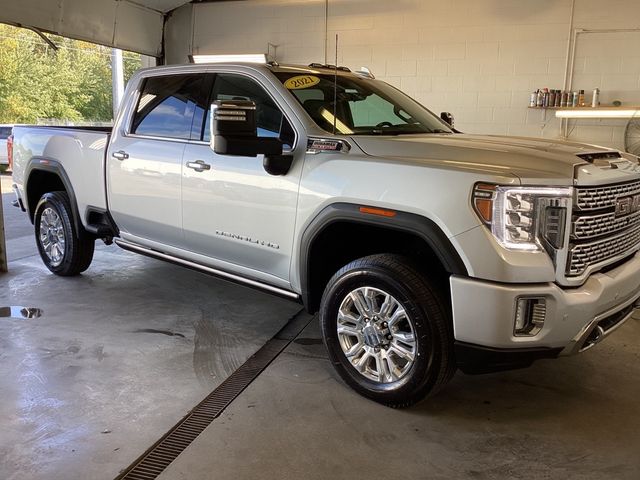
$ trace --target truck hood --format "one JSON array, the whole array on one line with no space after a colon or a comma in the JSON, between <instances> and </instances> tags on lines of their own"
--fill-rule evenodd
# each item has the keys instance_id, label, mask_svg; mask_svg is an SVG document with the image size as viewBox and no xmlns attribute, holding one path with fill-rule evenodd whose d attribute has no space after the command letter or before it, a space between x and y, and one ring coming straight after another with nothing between
<instances>
[{"instance_id":1,"label":"truck hood","mask_svg":"<svg viewBox=\"0 0 640 480\"><path fill-rule=\"evenodd\" d=\"M362 136L352 137L353 141L368 155L387 158L419 160L434 166L439 165L446 168L458 168L485 172L489 174L512 174L524 181L532 180L551 179L566 181L574 178L575 165L588 163L576 155L581 154L614 151L603 147L579 143L522 137L460 134L429 134L424 135L374 136Z\"/></svg>"}]
</instances>

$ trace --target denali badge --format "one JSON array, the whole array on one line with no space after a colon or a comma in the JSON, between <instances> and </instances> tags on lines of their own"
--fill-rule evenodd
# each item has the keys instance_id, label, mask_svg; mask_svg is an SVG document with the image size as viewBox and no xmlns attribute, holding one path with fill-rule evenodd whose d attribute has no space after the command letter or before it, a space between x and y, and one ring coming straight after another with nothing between
<instances>
[{"instance_id":1,"label":"denali badge","mask_svg":"<svg viewBox=\"0 0 640 480\"><path fill-rule=\"evenodd\" d=\"M625 216L637 211L640 210L640 194L631 196L623 197L617 199L615 209L615 217Z\"/></svg>"},{"instance_id":2,"label":"denali badge","mask_svg":"<svg viewBox=\"0 0 640 480\"><path fill-rule=\"evenodd\" d=\"M279 249L281 247L275 243L262 241L248 236L236 234L224 231L216 230L216 235L222 236L228 238L247 242L275 249Z\"/></svg>"}]
</instances>

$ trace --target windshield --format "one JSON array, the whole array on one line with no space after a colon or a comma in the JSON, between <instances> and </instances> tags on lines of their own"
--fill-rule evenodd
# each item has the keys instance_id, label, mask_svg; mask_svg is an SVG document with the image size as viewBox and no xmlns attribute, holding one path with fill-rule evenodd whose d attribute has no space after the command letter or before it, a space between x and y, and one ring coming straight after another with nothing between
<instances>
[{"instance_id":1,"label":"windshield","mask_svg":"<svg viewBox=\"0 0 640 480\"><path fill-rule=\"evenodd\" d=\"M306 74L283 72L274 73L288 90L293 94L317 125L328 132L333 132L335 126L335 133L351 135L390 135L436 133L454 133L446 124L417 102L395 88L381 81L349 75L337 75L337 105L334 106L334 74Z\"/></svg>"}]
</instances>

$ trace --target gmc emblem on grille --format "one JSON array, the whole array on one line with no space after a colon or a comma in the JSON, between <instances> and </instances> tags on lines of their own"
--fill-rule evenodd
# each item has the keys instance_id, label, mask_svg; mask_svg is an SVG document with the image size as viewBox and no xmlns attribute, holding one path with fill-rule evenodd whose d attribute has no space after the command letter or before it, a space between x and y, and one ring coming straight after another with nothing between
<instances>
[{"instance_id":1,"label":"gmc emblem on grille","mask_svg":"<svg viewBox=\"0 0 640 480\"><path fill-rule=\"evenodd\" d=\"M615 207L615 217L625 216L640 210L640 194L619 198L617 199Z\"/></svg>"}]
</instances>

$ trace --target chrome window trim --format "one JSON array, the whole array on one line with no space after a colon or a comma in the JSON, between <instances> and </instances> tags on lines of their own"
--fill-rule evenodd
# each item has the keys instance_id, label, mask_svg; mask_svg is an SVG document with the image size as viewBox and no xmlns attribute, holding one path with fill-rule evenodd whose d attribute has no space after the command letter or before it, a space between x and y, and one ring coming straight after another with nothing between
<instances>
[{"instance_id":1,"label":"chrome window trim","mask_svg":"<svg viewBox=\"0 0 640 480\"><path fill-rule=\"evenodd\" d=\"M185 143L185 144L194 142L193 140L176 138L168 137L163 137L147 135L124 133L123 136L129 138L146 139L158 141L167 141L175 143ZM207 144L206 142L201 142Z\"/></svg>"}]
</instances>

